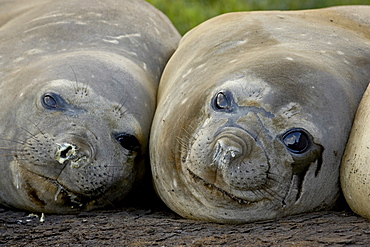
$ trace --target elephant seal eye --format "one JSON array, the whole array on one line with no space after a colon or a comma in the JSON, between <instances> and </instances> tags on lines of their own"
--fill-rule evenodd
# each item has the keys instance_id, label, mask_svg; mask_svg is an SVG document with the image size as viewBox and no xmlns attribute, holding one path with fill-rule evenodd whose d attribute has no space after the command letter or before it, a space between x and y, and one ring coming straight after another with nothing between
<instances>
[{"instance_id":1,"label":"elephant seal eye","mask_svg":"<svg viewBox=\"0 0 370 247\"><path fill-rule=\"evenodd\" d=\"M217 93L214 99L214 109L223 111L222 110L226 111L231 110L231 106L232 100L229 93L224 92L221 92Z\"/></svg>"},{"instance_id":2,"label":"elephant seal eye","mask_svg":"<svg viewBox=\"0 0 370 247\"><path fill-rule=\"evenodd\" d=\"M289 151L296 154L300 154L306 151L311 145L311 141L307 133L303 130L299 129L295 129L295 130L288 131L287 133L283 135L282 141Z\"/></svg>"},{"instance_id":3,"label":"elephant seal eye","mask_svg":"<svg viewBox=\"0 0 370 247\"><path fill-rule=\"evenodd\" d=\"M140 151L140 144L136 137L132 135L125 133L115 134L114 136L118 143L124 148L130 151L134 151L136 152Z\"/></svg>"},{"instance_id":4,"label":"elephant seal eye","mask_svg":"<svg viewBox=\"0 0 370 247\"><path fill-rule=\"evenodd\" d=\"M75 117L79 114L87 112L87 110L78 106L71 104L68 103L63 97L58 94L51 92L47 92L42 95L40 100L43 107L45 109L52 112L55 111L62 112L67 115Z\"/></svg>"},{"instance_id":5,"label":"elephant seal eye","mask_svg":"<svg viewBox=\"0 0 370 247\"><path fill-rule=\"evenodd\" d=\"M217 94L216 99L216 107L219 109L228 109L229 107L229 103L227 98L225 94L221 92Z\"/></svg>"},{"instance_id":6,"label":"elephant seal eye","mask_svg":"<svg viewBox=\"0 0 370 247\"><path fill-rule=\"evenodd\" d=\"M53 109L58 108L58 106L57 99L54 98L52 94L44 94L42 97L42 104L45 108L49 109Z\"/></svg>"}]
</instances>

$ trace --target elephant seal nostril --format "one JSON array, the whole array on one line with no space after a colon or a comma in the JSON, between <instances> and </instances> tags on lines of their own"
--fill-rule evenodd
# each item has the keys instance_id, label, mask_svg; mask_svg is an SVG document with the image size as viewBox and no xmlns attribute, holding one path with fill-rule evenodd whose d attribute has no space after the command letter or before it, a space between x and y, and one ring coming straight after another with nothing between
<instances>
[{"instance_id":1,"label":"elephant seal nostril","mask_svg":"<svg viewBox=\"0 0 370 247\"><path fill-rule=\"evenodd\" d=\"M232 160L238 157L242 154L243 150L243 149L239 143L231 141L231 140L226 138L222 138L217 141L217 142L215 146L213 157L211 165L216 165L221 168L224 168L228 166Z\"/></svg>"},{"instance_id":2,"label":"elephant seal nostril","mask_svg":"<svg viewBox=\"0 0 370 247\"><path fill-rule=\"evenodd\" d=\"M356 108L369 82L370 44L365 33L370 31L369 25L361 25L362 20L370 18L370 7L347 6L316 10L292 11L241 12L225 14L206 21L186 34L166 66L159 85L155 115L151 126L150 147L150 159L155 190L169 208L186 218L224 223L241 223L271 219L333 207L340 193L338 181L340 158L345 146ZM329 16L335 15L336 21L330 21Z\"/></svg>"},{"instance_id":3,"label":"elephant seal nostril","mask_svg":"<svg viewBox=\"0 0 370 247\"><path fill-rule=\"evenodd\" d=\"M58 146L55 156L56 160L61 164L62 164L66 163L64 162L70 160L76 157L77 153L77 148L75 145L67 143L63 143L65 144L57 144Z\"/></svg>"},{"instance_id":4,"label":"elephant seal nostril","mask_svg":"<svg viewBox=\"0 0 370 247\"><path fill-rule=\"evenodd\" d=\"M65 165L67 161L68 162L69 162L71 168L79 168L88 164L89 164L90 161L88 156L89 152L88 150L79 150L79 149L76 145L68 143L63 143L65 144L57 144L58 148L55 154L55 158L60 164Z\"/></svg>"},{"instance_id":5,"label":"elephant seal nostril","mask_svg":"<svg viewBox=\"0 0 370 247\"><path fill-rule=\"evenodd\" d=\"M0 83L5 92L0 99L1 166L0 171L0 203L27 211L64 214L115 206L132 190L143 177L147 158L147 144L156 103L156 94L160 78L165 65L179 43L180 35L170 21L163 13L145 1L137 0L106 0L103 5L99 0L91 0L88 7L75 0L53 1L35 0L28 3L25 10L23 1L11 1L4 6L0 3L2 12L11 14L5 24L0 16L1 35L0 56ZM130 133L118 136L118 141L112 137L112 133Z\"/></svg>"}]
</instances>

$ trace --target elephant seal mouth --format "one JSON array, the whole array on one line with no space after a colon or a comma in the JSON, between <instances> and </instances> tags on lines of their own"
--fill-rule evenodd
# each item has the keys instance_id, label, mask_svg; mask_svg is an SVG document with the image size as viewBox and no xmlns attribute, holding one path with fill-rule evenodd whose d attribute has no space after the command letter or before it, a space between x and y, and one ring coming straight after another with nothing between
<instances>
[{"instance_id":1,"label":"elephant seal mouth","mask_svg":"<svg viewBox=\"0 0 370 247\"><path fill-rule=\"evenodd\" d=\"M99 196L98 194L94 195L94 198L82 194L71 191L71 190L56 179L49 178L41 175L29 170L24 170L23 174L26 179L22 186L26 192L31 202L36 205L43 208L58 208L63 205L64 209L67 205L72 211L68 210L68 212L78 211L84 208L88 208L89 202L93 202L95 197ZM47 194L41 190L47 188L49 189Z\"/></svg>"},{"instance_id":2,"label":"elephant seal mouth","mask_svg":"<svg viewBox=\"0 0 370 247\"><path fill-rule=\"evenodd\" d=\"M194 182L202 184L203 186L210 189L214 191L217 191L223 194L224 196L241 205L253 205L263 200L253 201L248 200L240 198L220 188L213 184L209 183L194 173L188 168L187 169L187 170L194 181Z\"/></svg>"},{"instance_id":3,"label":"elephant seal mouth","mask_svg":"<svg viewBox=\"0 0 370 247\"><path fill-rule=\"evenodd\" d=\"M224 196L239 204L250 205L265 200L273 200L275 192L271 192L277 184L271 178L273 175L270 170L270 162L262 144L254 134L244 129L237 127L227 126L219 129L211 138L209 133L205 135L198 135L188 150L187 154L183 156L183 171L195 188L200 187L205 187L214 191L218 191Z\"/></svg>"},{"instance_id":4,"label":"elephant seal mouth","mask_svg":"<svg viewBox=\"0 0 370 247\"><path fill-rule=\"evenodd\" d=\"M266 152L270 144L264 142L252 131L237 127L226 126L218 130L215 135L199 135L191 145L190 151L183 161L184 168L183 172L188 173L187 177L195 184L193 186L197 191L199 186L206 188L209 191L219 192L218 197L222 194L224 198L228 198L241 205L252 205L258 202L265 201L284 208L297 204L305 193L305 181L317 176L320 171L322 163L322 154L323 148L319 145L314 143L311 136L301 129L296 128L288 131L288 135L283 135L275 140L281 142L279 138L291 148L301 148L290 144L291 140L286 139L294 134L303 133L309 143L308 147L298 153L292 153L289 163L276 163L273 158L276 154ZM211 196L204 194L209 200L213 200Z\"/></svg>"},{"instance_id":5,"label":"elephant seal mouth","mask_svg":"<svg viewBox=\"0 0 370 247\"><path fill-rule=\"evenodd\" d=\"M305 180L306 174L308 171L309 167L313 170L317 170L321 165L322 161L319 159L312 162L305 172L301 174L293 173L290 178L288 187L284 195L277 196L271 191L268 192L263 196L257 199L250 199L242 198L236 195L221 188L213 183L207 181L203 178L195 174L190 168L186 168L188 173L192 179L195 184L201 185L205 188L214 191L220 192L224 197L228 198L237 203L241 205L247 205L247 206L256 204L262 201L271 201L279 199L278 201L280 202L282 209L290 205L297 203L304 193L303 184ZM261 186L261 190L268 191L268 185L266 184L265 186ZM252 192L255 190L251 189L247 192ZM230 188L233 186L229 186Z\"/></svg>"}]
</instances>

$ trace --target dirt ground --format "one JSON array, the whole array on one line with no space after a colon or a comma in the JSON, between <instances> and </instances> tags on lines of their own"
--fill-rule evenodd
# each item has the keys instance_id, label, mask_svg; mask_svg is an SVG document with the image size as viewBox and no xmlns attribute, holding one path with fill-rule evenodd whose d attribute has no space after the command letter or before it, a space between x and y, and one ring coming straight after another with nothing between
<instances>
[{"instance_id":1,"label":"dirt ground","mask_svg":"<svg viewBox=\"0 0 370 247\"><path fill-rule=\"evenodd\" d=\"M34 215L24 212L0 208L0 246L134 246L370 246L370 221L355 215L347 208L334 211L319 212L293 216L277 220L237 225L231 225L201 222L184 219L172 212L160 203L156 202L154 207L150 206L130 206L110 211L92 212L86 212L75 215L45 215L44 221L40 222L40 214Z\"/></svg>"}]
</instances>

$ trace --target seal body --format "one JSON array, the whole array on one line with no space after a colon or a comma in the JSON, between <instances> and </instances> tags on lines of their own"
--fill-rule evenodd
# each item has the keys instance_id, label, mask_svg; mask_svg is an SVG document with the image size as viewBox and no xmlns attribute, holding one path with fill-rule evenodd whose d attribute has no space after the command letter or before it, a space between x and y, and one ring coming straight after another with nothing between
<instances>
[{"instance_id":1,"label":"seal body","mask_svg":"<svg viewBox=\"0 0 370 247\"><path fill-rule=\"evenodd\" d=\"M1 19L0 36L0 120L0 148L0 204L32 211L48 213L71 213L114 205L122 200L143 175L150 127L155 108L155 99L159 80L165 64L177 46L180 36L168 19L159 11L149 4L140 0L112 0L104 1L92 0L86 5L76 0L0 2L2 12L13 13Z\"/></svg>"},{"instance_id":2,"label":"seal body","mask_svg":"<svg viewBox=\"0 0 370 247\"><path fill-rule=\"evenodd\" d=\"M158 104L152 126L150 145L151 163L155 188L161 198L169 207L182 216L193 219L221 222L245 222L269 219L332 207L339 193L339 165L357 106L369 80L370 72L370 36L369 27L370 7L355 7L347 6L305 11L231 13L208 20L186 34L164 70L158 93Z\"/></svg>"},{"instance_id":3,"label":"seal body","mask_svg":"<svg viewBox=\"0 0 370 247\"><path fill-rule=\"evenodd\" d=\"M357 110L351 131L349 137L342 160L340 172L340 180L343 193L348 204L353 211L364 218L370 219L370 194L369 196L370 186L369 176L370 174L370 166L369 162L370 158L369 142L370 136L369 128L370 112L370 87L368 87L361 101Z\"/></svg>"}]
</instances>

